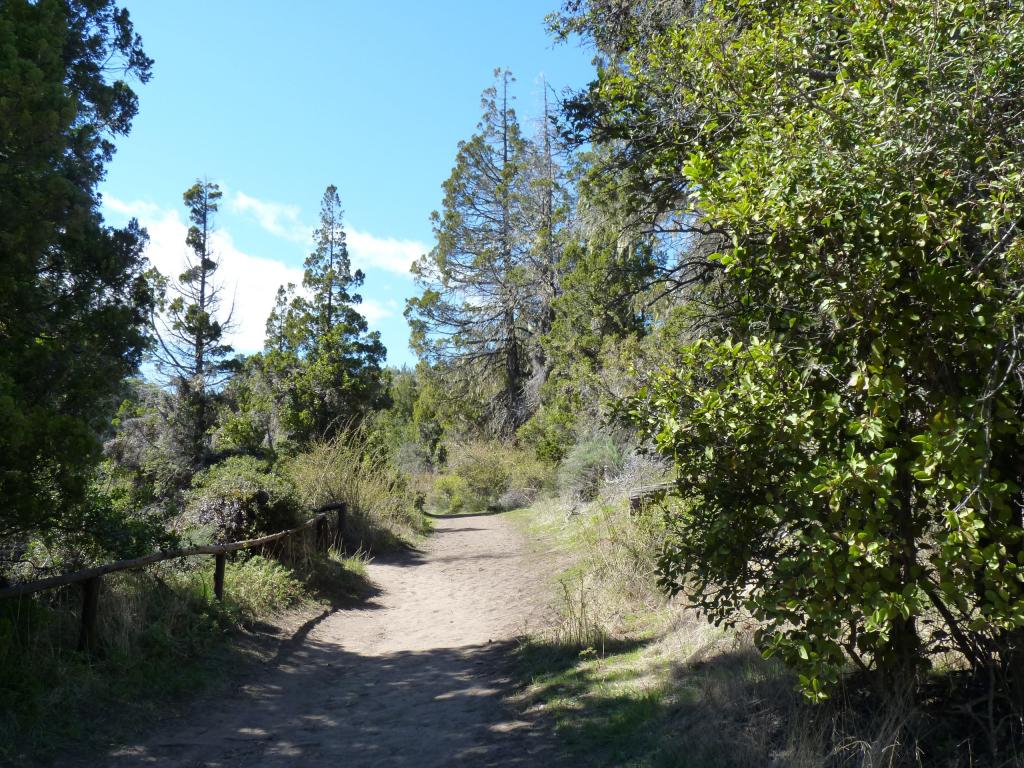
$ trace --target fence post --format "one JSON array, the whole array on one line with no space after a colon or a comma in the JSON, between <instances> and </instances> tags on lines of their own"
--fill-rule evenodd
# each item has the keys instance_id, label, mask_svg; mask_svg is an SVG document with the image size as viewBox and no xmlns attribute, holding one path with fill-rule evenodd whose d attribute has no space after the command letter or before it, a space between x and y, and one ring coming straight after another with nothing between
<instances>
[{"instance_id":1,"label":"fence post","mask_svg":"<svg viewBox=\"0 0 1024 768\"><path fill-rule=\"evenodd\" d=\"M328 527L326 515L325 513L318 518L316 526L316 532L317 550L324 551L329 550L330 542L328 535Z\"/></svg>"},{"instance_id":2,"label":"fence post","mask_svg":"<svg viewBox=\"0 0 1024 768\"><path fill-rule=\"evenodd\" d=\"M334 545L340 550L342 546L343 533L346 517L346 504L341 502L337 511L336 528L335 532Z\"/></svg>"},{"instance_id":3,"label":"fence post","mask_svg":"<svg viewBox=\"0 0 1024 768\"><path fill-rule=\"evenodd\" d=\"M215 555L214 590L215 597L219 600L223 600L224 585L226 558L226 554L222 552Z\"/></svg>"},{"instance_id":4,"label":"fence post","mask_svg":"<svg viewBox=\"0 0 1024 768\"><path fill-rule=\"evenodd\" d=\"M97 644L96 623L98 606L98 599L101 580L98 576L87 579L82 582L82 596L81 625L78 646L79 651L93 652Z\"/></svg>"}]
</instances>

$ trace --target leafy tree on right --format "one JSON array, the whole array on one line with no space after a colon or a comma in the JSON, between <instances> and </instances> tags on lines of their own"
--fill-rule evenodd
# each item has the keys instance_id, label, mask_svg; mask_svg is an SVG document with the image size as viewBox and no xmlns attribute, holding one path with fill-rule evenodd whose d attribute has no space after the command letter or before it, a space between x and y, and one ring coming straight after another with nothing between
<instances>
[{"instance_id":1,"label":"leafy tree on right","mask_svg":"<svg viewBox=\"0 0 1024 768\"><path fill-rule=\"evenodd\" d=\"M797 667L807 694L821 699L851 661L881 682L912 681L943 651L952 647L1010 701L1021 701L1024 672L1024 444L1024 268L1024 120L1024 20L1020 8L1002 3L745 2L708 2L653 25L650 14L624 15L611 39L603 3L577 3L563 29L592 34L608 54L597 81L568 106L577 132L608 149L604 170L658 222L669 219L723 237L700 295L716 317L676 369L664 373L629 404L636 421L676 467L679 496L660 573L669 590L684 591L715 620L728 623L747 611L763 622L758 644Z\"/></svg>"}]
</instances>

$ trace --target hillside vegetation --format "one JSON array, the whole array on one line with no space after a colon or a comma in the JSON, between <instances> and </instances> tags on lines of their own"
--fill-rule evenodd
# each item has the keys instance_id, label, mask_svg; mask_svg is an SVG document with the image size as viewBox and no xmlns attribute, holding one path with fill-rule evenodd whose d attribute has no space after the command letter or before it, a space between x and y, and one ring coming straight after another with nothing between
<instances>
[{"instance_id":1,"label":"hillside vegetation","mask_svg":"<svg viewBox=\"0 0 1024 768\"><path fill-rule=\"evenodd\" d=\"M553 39L594 51L593 82L574 94L546 84L538 121L519 120L514 75L502 68L482 95L480 122L458 146L433 225L434 243L412 267L416 293L405 303L416 369L386 368L382 341L360 311L363 274L350 261L338 187L326 185L301 286L281 285L260 353L238 356L226 341L232 322L212 245L222 188L203 178L183 192L189 259L181 275L161 275L145 261L145 230L104 224L97 190L118 139L128 133L152 65L128 16L113 0L13 0L0 5L0 212L0 502L0 586L189 543L228 542L292 527L326 501L348 504L344 553L276 552L233 559L225 603L211 598L209 563L180 562L107 582L98 657L70 652L78 594L66 589L0 605L0 751L21 758L48 737L41 724L57 699L137 698L157 680L169 691L213 639L316 595L359 594L362 554L407 545L429 529L427 514L507 513L564 557L560 621L522 646L520 704L546 713L581 759L609 765L1024 766L1024 41L1024 7L994 0L708 0L570 0L547 18ZM626 497L656 482L670 489L631 511Z\"/></svg>"}]
</instances>

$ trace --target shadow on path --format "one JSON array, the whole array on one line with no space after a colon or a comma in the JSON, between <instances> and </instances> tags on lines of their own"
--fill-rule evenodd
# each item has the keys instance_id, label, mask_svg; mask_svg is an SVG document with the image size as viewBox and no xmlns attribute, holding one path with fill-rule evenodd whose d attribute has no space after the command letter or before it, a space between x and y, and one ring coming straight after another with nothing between
<instances>
[{"instance_id":1,"label":"shadow on path","mask_svg":"<svg viewBox=\"0 0 1024 768\"><path fill-rule=\"evenodd\" d=\"M506 514L506 510L487 510L485 511L478 511L461 513L439 514L428 512L423 512L427 517L440 520L455 519L478 517L485 517Z\"/></svg>"},{"instance_id":2,"label":"shadow on path","mask_svg":"<svg viewBox=\"0 0 1024 768\"><path fill-rule=\"evenodd\" d=\"M307 638L310 631L324 617L316 617L301 628L281 649L278 669L268 679L242 689L231 703L203 724L165 735L147 746L121 750L103 763L116 768L131 766L318 767L429 766L464 765L504 768L559 765L552 742L533 724L514 715L501 700L511 691L512 680L508 670L512 642L421 651L407 651L369 657L339 649L338 645Z\"/></svg>"},{"instance_id":3,"label":"shadow on path","mask_svg":"<svg viewBox=\"0 0 1024 768\"><path fill-rule=\"evenodd\" d=\"M197 702L187 714L89 766L175 768L345 768L475 766L494 768L552 767L564 765L557 738L533 713L521 713L507 702L516 685L512 664L516 640L532 617L545 609L536 597L539 579L531 553L507 522L484 513L472 524L441 518L421 550L407 549L376 558L367 567L368 599L361 604L327 610L305 622L280 648L272 663L238 690Z\"/></svg>"}]
</instances>

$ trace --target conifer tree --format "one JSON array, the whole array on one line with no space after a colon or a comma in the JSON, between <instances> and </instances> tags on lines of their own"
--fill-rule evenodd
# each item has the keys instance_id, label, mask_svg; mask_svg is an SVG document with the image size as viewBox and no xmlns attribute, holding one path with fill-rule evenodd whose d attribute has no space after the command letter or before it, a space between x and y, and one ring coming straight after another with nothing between
<instances>
[{"instance_id":1,"label":"conifer tree","mask_svg":"<svg viewBox=\"0 0 1024 768\"><path fill-rule=\"evenodd\" d=\"M177 418L181 449L191 466L200 466L209 447L209 432L215 416L211 401L212 393L224 382L231 367L228 356L234 350L224 342L224 336L231 326L232 306L224 320L220 319L223 309L223 285L215 279L220 264L212 246L214 220L222 193L217 183L197 180L183 195L191 224L185 240L191 252L186 261L186 267L172 287L174 296L166 305L166 314L157 324L160 343L156 356L158 367L177 391L179 403Z\"/></svg>"},{"instance_id":2,"label":"conifer tree","mask_svg":"<svg viewBox=\"0 0 1024 768\"><path fill-rule=\"evenodd\" d=\"M328 185L321 201L320 225L314 232L315 249L305 261L304 287L309 293L308 309L314 332L308 338L314 345L327 339L337 325L347 323L360 326L360 319L352 305L361 302L360 296L349 292L363 285L365 277L361 270L352 271L343 224L343 213L336 185ZM366 330L364 320L360 330Z\"/></svg>"},{"instance_id":3,"label":"conifer tree","mask_svg":"<svg viewBox=\"0 0 1024 768\"><path fill-rule=\"evenodd\" d=\"M308 436L327 437L381 402L385 394L381 367L386 351L377 332L369 332L366 319L356 308L363 298L355 291L362 286L365 276L361 270L352 270L346 242L341 204L336 185L326 187L321 203L320 224L314 234L315 249L306 260L303 284L307 298L302 302L301 327L303 349L306 364L298 381L298 394L302 402L301 421L303 432Z\"/></svg>"},{"instance_id":4,"label":"conifer tree","mask_svg":"<svg viewBox=\"0 0 1024 768\"><path fill-rule=\"evenodd\" d=\"M145 323L153 299L145 278L144 233L133 220L124 230L106 227L99 213L97 186L114 151L113 140L128 133L139 103L129 80L148 81L152 62L144 53L127 12L110 0L6 0L0 4L0 315L0 539L8 543L27 531L56 532L80 527L89 479L99 455L99 435L116 409L116 394L124 377L136 370L146 342Z\"/></svg>"},{"instance_id":5,"label":"conifer tree","mask_svg":"<svg viewBox=\"0 0 1024 768\"><path fill-rule=\"evenodd\" d=\"M414 265L413 272L424 293L408 302L406 312L412 330L411 343L420 356L431 363L452 364L462 372L462 385L477 390L474 396L491 400L490 424L497 433L510 434L528 418L524 389L529 372L527 341L535 331L535 307L530 260L531 241L528 215L529 147L522 136L509 93L512 73L496 70L497 85L485 90L482 100L484 113L475 136L459 144L454 170L444 185L443 211L432 215L437 245Z\"/></svg>"},{"instance_id":6,"label":"conifer tree","mask_svg":"<svg viewBox=\"0 0 1024 768\"><path fill-rule=\"evenodd\" d=\"M566 271L565 251L575 233L572 218L575 202L571 187L567 179L565 159L570 153L559 137L549 99L549 85L542 79L543 109L539 130L535 140L529 146L528 194L525 203L528 221L531 225L531 247L527 255L530 278L533 285L529 350L530 379L527 385L528 408L534 412L540 403L540 392L551 371L551 360L542 341L551 331L556 320L556 305L563 292L563 282Z\"/></svg>"},{"instance_id":7,"label":"conifer tree","mask_svg":"<svg viewBox=\"0 0 1024 768\"><path fill-rule=\"evenodd\" d=\"M266 368L274 378L283 407L283 421L293 440L301 444L320 438L328 437L383 403L386 393L382 364L386 354L378 332L369 332L367 321L356 307L363 300L356 291L366 278L361 270L352 270L343 223L343 211L336 185L328 185L322 198L319 225L314 234L314 251L306 258L302 294L297 294L293 285L279 289L275 310L268 320L267 331Z\"/></svg>"}]
</instances>

